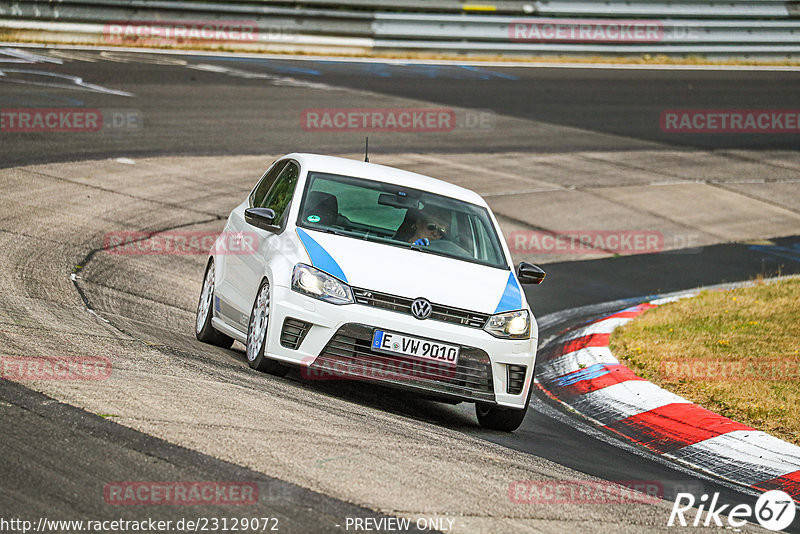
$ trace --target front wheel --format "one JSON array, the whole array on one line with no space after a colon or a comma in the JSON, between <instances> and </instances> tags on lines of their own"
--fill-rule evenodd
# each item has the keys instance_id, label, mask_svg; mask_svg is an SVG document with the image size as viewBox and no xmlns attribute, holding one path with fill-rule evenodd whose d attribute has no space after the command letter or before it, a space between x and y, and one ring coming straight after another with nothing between
<instances>
[{"instance_id":1,"label":"front wheel","mask_svg":"<svg viewBox=\"0 0 800 534\"><path fill-rule=\"evenodd\" d=\"M517 409L497 406L476 402L475 407L477 418L481 426L488 429L511 432L519 428L524 419L527 412L527 405L521 409Z\"/></svg>"},{"instance_id":2,"label":"front wheel","mask_svg":"<svg viewBox=\"0 0 800 534\"><path fill-rule=\"evenodd\" d=\"M266 339L269 321L270 303L270 284L265 278L260 285L250 316L247 335L246 352L248 362L251 368L274 375L281 376L285 375L289 370L287 366L267 357L265 353Z\"/></svg>"},{"instance_id":3,"label":"front wheel","mask_svg":"<svg viewBox=\"0 0 800 534\"><path fill-rule=\"evenodd\" d=\"M230 348L235 340L230 337L217 331L212 325L214 292L215 286L215 272L213 260L210 260L207 267L203 285L198 303L196 314L196 337L199 341L211 344L225 348Z\"/></svg>"}]
</instances>

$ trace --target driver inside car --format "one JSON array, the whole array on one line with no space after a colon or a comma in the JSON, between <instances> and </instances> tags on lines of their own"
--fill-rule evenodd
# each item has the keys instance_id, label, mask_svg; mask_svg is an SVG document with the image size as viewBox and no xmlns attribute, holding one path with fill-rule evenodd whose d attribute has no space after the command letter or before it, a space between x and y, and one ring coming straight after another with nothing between
<instances>
[{"instance_id":1,"label":"driver inside car","mask_svg":"<svg viewBox=\"0 0 800 534\"><path fill-rule=\"evenodd\" d=\"M448 233L448 225L449 215L446 210L434 208L428 208L419 211L412 227L411 236L406 241L415 245L424 246L428 246L431 242L445 238Z\"/></svg>"}]
</instances>

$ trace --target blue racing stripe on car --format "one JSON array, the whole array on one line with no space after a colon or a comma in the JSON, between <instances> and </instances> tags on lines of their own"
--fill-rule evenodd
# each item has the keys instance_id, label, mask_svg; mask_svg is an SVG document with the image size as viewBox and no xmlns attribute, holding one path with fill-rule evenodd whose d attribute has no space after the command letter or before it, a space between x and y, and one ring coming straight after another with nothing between
<instances>
[{"instance_id":1,"label":"blue racing stripe on car","mask_svg":"<svg viewBox=\"0 0 800 534\"><path fill-rule=\"evenodd\" d=\"M308 254L313 266L341 280L346 283L347 279L338 263L333 258L323 247L306 232L300 228L295 229L299 237Z\"/></svg>"},{"instance_id":2,"label":"blue racing stripe on car","mask_svg":"<svg viewBox=\"0 0 800 534\"><path fill-rule=\"evenodd\" d=\"M516 280L513 272L510 271L508 281L503 294L497 307L495 313L518 310L522 308L522 292L520 287Z\"/></svg>"}]
</instances>

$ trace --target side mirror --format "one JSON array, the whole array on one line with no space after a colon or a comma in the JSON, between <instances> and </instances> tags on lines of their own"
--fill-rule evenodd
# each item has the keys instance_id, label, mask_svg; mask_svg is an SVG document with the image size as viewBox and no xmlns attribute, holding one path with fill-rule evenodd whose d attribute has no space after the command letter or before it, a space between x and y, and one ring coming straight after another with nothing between
<instances>
[{"instance_id":1,"label":"side mirror","mask_svg":"<svg viewBox=\"0 0 800 534\"><path fill-rule=\"evenodd\" d=\"M541 284L546 275L545 271L535 265L525 262L521 262L517 269L517 276L520 283L525 284Z\"/></svg>"},{"instance_id":2,"label":"side mirror","mask_svg":"<svg viewBox=\"0 0 800 534\"><path fill-rule=\"evenodd\" d=\"M274 224L275 220L275 214L274 210L267 208L258 208L254 207L245 209L245 220L248 224L267 231L274 232L278 231L279 227Z\"/></svg>"}]
</instances>

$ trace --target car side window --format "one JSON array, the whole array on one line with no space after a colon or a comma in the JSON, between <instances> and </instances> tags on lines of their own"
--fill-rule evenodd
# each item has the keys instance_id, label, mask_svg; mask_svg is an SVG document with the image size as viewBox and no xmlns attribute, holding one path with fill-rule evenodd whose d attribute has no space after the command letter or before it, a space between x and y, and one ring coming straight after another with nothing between
<instances>
[{"instance_id":1,"label":"car side window","mask_svg":"<svg viewBox=\"0 0 800 534\"><path fill-rule=\"evenodd\" d=\"M484 225L483 220L476 223L476 232L478 257L484 261L499 262L501 258L500 255L500 251L492 245L492 241L490 237L487 229Z\"/></svg>"},{"instance_id":2,"label":"car side window","mask_svg":"<svg viewBox=\"0 0 800 534\"><path fill-rule=\"evenodd\" d=\"M283 227L288 211L289 206L297 184L300 172L297 164L293 162L289 162L283 169L275 180L263 201L260 205L254 205L254 207L262 207L272 209L275 213L275 225Z\"/></svg>"},{"instance_id":3,"label":"car side window","mask_svg":"<svg viewBox=\"0 0 800 534\"><path fill-rule=\"evenodd\" d=\"M250 207L262 207L266 196L276 179L287 163L286 161L278 161L264 174L250 195Z\"/></svg>"}]
</instances>

